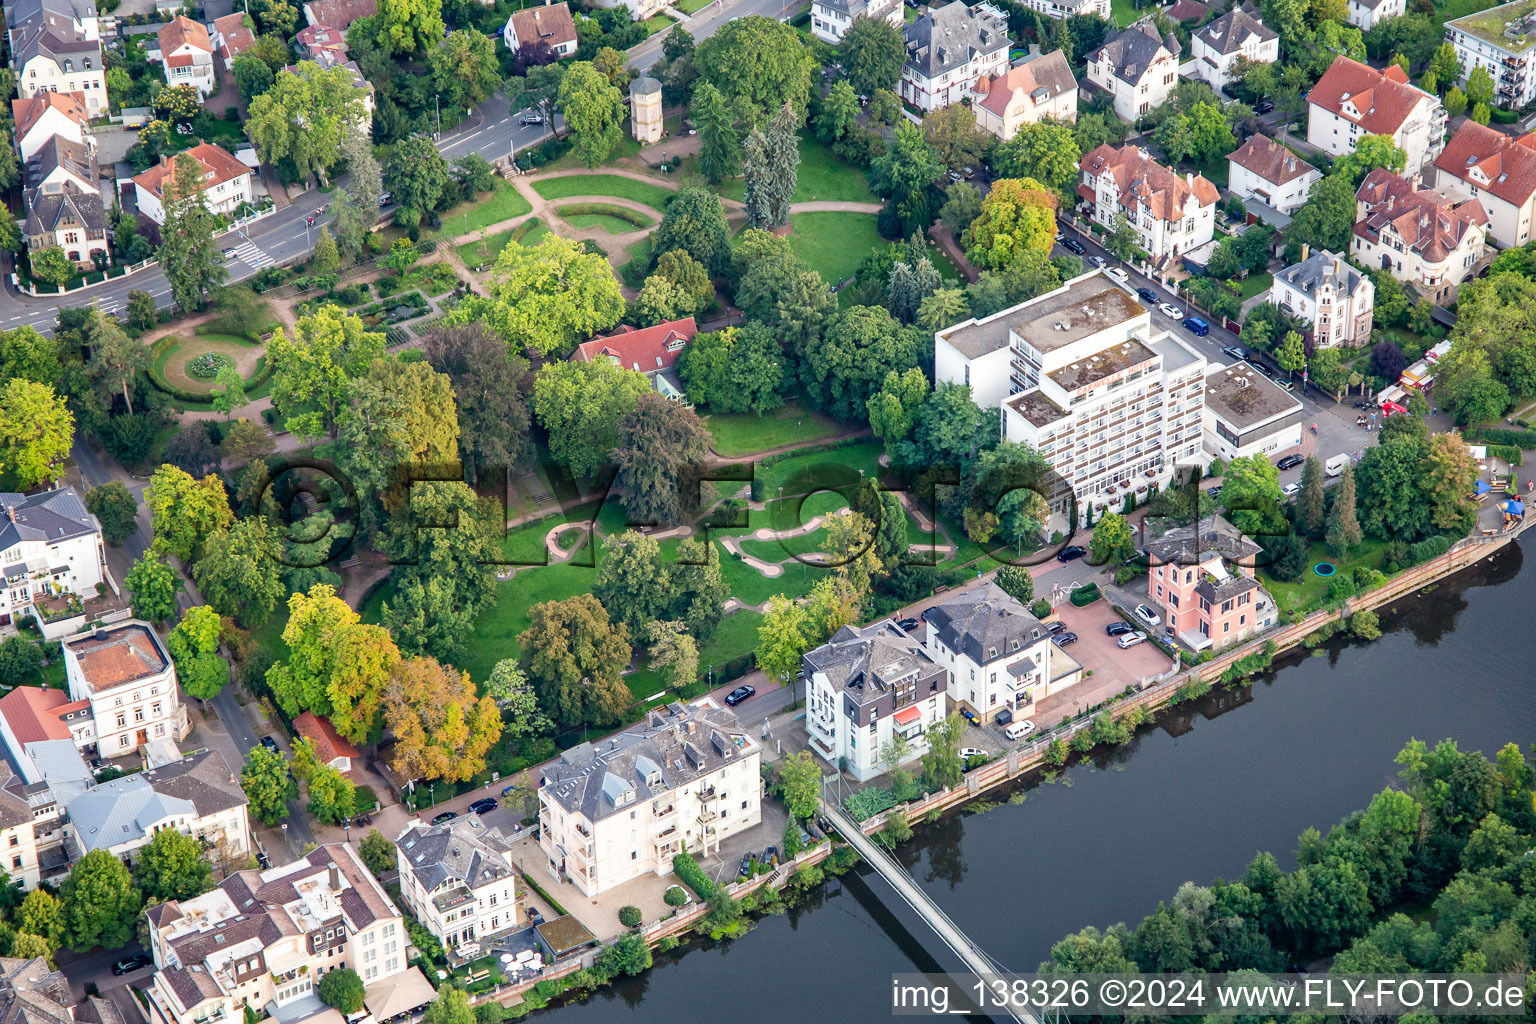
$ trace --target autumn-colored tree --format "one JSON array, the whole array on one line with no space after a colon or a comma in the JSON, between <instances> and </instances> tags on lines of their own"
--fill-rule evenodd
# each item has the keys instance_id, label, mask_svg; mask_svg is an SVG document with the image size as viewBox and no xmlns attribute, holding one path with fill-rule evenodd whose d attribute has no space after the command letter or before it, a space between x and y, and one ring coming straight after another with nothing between
<instances>
[{"instance_id":1,"label":"autumn-colored tree","mask_svg":"<svg viewBox=\"0 0 1536 1024\"><path fill-rule=\"evenodd\" d=\"M340 735L356 743L367 740L382 706L384 692L402 657L386 629L360 623L360 617L326 584L315 584L307 594L297 593L289 598L289 620L282 635L289 652L287 659L269 668L266 679L280 707L292 717L307 709L328 716Z\"/></svg>"},{"instance_id":2,"label":"autumn-colored tree","mask_svg":"<svg viewBox=\"0 0 1536 1024\"><path fill-rule=\"evenodd\" d=\"M1055 192L1031 178L997 180L983 202L980 215L962 237L968 257L979 266L992 269L1006 269L1030 250L1048 254L1054 242L1058 198Z\"/></svg>"},{"instance_id":3,"label":"autumn-colored tree","mask_svg":"<svg viewBox=\"0 0 1536 1024\"><path fill-rule=\"evenodd\" d=\"M517 638L522 652L520 664L534 684L544 711L560 724L568 726L588 722L603 725L619 722L631 699L620 675L633 653L622 628L614 625L602 604L592 594L582 594L564 600L536 604L529 610L530 627Z\"/></svg>"},{"instance_id":4,"label":"autumn-colored tree","mask_svg":"<svg viewBox=\"0 0 1536 1024\"><path fill-rule=\"evenodd\" d=\"M234 517L222 481L212 473L198 480L176 466L162 465L152 476L145 493L145 500L151 512L155 549L173 555L188 564L200 554L208 539L229 529Z\"/></svg>"},{"instance_id":5,"label":"autumn-colored tree","mask_svg":"<svg viewBox=\"0 0 1536 1024\"><path fill-rule=\"evenodd\" d=\"M493 698L479 697L469 676L430 657L402 659L391 673L383 697L385 721L396 738L390 765L399 778L458 781L467 780L483 769L485 755L501 736L501 718Z\"/></svg>"},{"instance_id":6,"label":"autumn-colored tree","mask_svg":"<svg viewBox=\"0 0 1536 1024\"><path fill-rule=\"evenodd\" d=\"M74 419L62 397L56 395L53 386L15 377L0 387L0 473L10 473L18 486L29 490L54 478L56 465L64 460L73 444Z\"/></svg>"}]
</instances>

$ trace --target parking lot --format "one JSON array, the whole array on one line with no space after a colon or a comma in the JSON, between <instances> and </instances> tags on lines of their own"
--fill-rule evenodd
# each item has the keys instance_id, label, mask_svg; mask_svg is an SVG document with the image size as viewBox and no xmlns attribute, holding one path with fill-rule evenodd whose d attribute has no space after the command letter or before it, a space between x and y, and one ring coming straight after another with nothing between
<instances>
[{"instance_id":1,"label":"parking lot","mask_svg":"<svg viewBox=\"0 0 1536 1024\"><path fill-rule=\"evenodd\" d=\"M1085 678L1077 684L1041 701L1031 717L1041 728L1058 723L1063 717L1075 714L1148 677L1159 675L1171 667L1172 661L1155 644L1145 642L1127 649L1120 649L1116 638L1105 634L1105 626L1122 620L1108 601L1102 599L1084 607L1077 607L1065 601L1057 605L1054 613L1080 638L1066 649L1085 669Z\"/></svg>"}]
</instances>

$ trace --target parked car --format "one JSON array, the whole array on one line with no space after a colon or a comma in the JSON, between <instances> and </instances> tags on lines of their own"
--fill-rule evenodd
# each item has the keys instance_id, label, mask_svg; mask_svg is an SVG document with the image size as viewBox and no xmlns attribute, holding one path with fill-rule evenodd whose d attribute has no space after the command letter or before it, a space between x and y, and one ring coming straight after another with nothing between
<instances>
[{"instance_id":1,"label":"parked car","mask_svg":"<svg viewBox=\"0 0 1536 1024\"><path fill-rule=\"evenodd\" d=\"M1305 461L1304 457L1298 454L1291 454L1279 460L1277 464L1277 469L1282 470L1287 470L1302 465Z\"/></svg>"},{"instance_id":2,"label":"parked car","mask_svg":"<svg viewBox=\"0 0 1536 1024\"><path fill-rule=\"evenodd\" d=\"M1255 115L1261 116L1274 110L1274 103L1270 101L1266 100L1260 102L1253 108Z\"/></svg>"},{"instance_id":3,"label":"parked car","mask_svg":"<svg viewBox=\"0 0 1536 1024\"><path fill-rule=\"evenodd\" d=\"M963 718L971 724L979 727L981 723L980 719L974 712L967 708L961 708L960 713Z\"/></svg>"},{"instance_id":4,"label":"parked car","mask_svg":"<svg viewBox=\"0 0 1536 1024\"><path fill-rule=\"evenodd\" d=\"M274 753L279 752L279 748L275 740L272 736L261 736L259 743Z\"/></svg>"},{"instance_id":5,"label":"parked car","mask_svg":"<svg viewBox=\"0 0 1536 1024\"><path fill-rule=\"evenodd\" d=\"M505 799L508 797L519 787L514 783L503 788L500 794L501 798Z\"/></svg>"},{"instance_id":6,"label":"parked car","mask_svg":"<svg viewBox=\"0 0 1536 1024\"><path fill-rule=\"evenodd\" d=\"M909 632L918 628L919 622L916 618L906 617L897 621L896 625L903 630Z\"/></svg>"},{"instance_id":7,"label":"parked car","mask_svg":"<svg viewBox=\"0 0 1536 1024\"><path fill-rule=\"evenodd\" d=\"M964 758L977 757L975 756L985 757L989 756L987 752L980 748L966 746L961 748L958 752L960 757Z\"/></svg>"},{"instance_id":8,"label":"parked car","mask_svg":"<svg viewBox=\"0 0 1536 1024\"><path fill-rule=\"evenodd\" d=\"M1284 390L1290 392L1294 390L1295 386L1294 381L1288 379L1283 380L1277 380L1276 384Z\"/></svg>"},{"instance_id":9,"label":"parked car","mask_svg":"<svg viewBox=\"0 0 1536 1024\"><path fill-rule=\"evenodd\" d=\"M1047 624L1047 631L1049 635L1056 635L1066 630L1066 625L1062 620L1057 620Z\"/></svg>"},{"instance_id":10,"label":"parked car","mask_svg":"<svg viewBox=\"0 0 1536 1024\"><path fill-rule=\"evenodd\" d=\"M536 927L545 923L542 914L537 908L530 906L526 910L526 915L530 925Z\"/></svg>"},{"instance_id":11,"label":"parked car","mask_svg":"<svg viewBox=\"0 0 1536 1024\"><path fill-rule=\"evenodd\" d=\"M1128 274L1121 268L1116 267L1105 269L1105 275L1122 284L1128 283Z\"/></svg>"},{"instance_id":12,"label":"parked car","mask_svg":"<svg viewBox=\"0 0 1536 1024\"><path fill-rule=\"evenodd\" d=\"M1149 288L1142 287L1137 289L1137 294L1139 298L1149 303L1156 305L1158 302L1158 294Z\"/></svg>"},{"instance_id":13,"label":"parked car","mask_svg":"<svg viewBox=\"0 0 1536 1024\"><path fill-rule=\"evenodd\" d=\"M821 816L816 819L816 823L825 835L829 836L836 835L837 831L829 819L824 816Z\"/></svg>"},{"instance_id":14,"label":"parked car","mask_svg":"<svg viewBox=\"0 0 1536 1024\"><path fill-rule=\"evenodd\" d=\"M379 205L381 208L389 205L394 202L394 198L391 192L381 192L379 199Z\"/></svg>"},{"instance_id":15,"label":"parked car","mask_svg":"<svg viewBox=\"0 0 1536 1024\"><path fill-rule=\"evenodd\" d=\"M1161 616L1147 604L1139 604L1134 610L1135 617L1142 621L1148 626L1155 627L1161 624Z\"/></svg>"},{"instance_id":16,"label":"parked car","mask_svg":"<svg viewBox=\"0 0 1536 1024\"><path fill-rule=\"evenodd\" d=\"M1184 314L1182 310L1176 306L1170 303L1161 303L1158 308L1164 315L1172 319L1179 320L1183 318Z\"/></svg>"},{"instance_id":17,"label":"parked car","mask_svg":"<svg viewBox=\"0 0 1536 1024\"><path fill-rule=\"evenodd\" d=\"M1059 647L1064 647L1076 642L1079 638L1075 632L1070 631L1066 631L1052 636L1053 641Z\"/></svg>"},{"instance_id":18,"label":"parked car","mask_svg":"<svg viewBox=\"0 0 1536 1024\"><path fill-rule=\"evenodd\" d=\"M1071 238L1063 240L1062 245L1070 251L1076 254L1081 255L1086 252L1086 248L1078 240Z\"/></svg>"},{"instance_id":19,"label":"parked car","mask_svg":"<svg viewBox=\"0 0 1536 1024\"><path fill-rule=\"evenodd\" d=\"M1005 737L1012 741L1017 741L1033 733L1036 729L1036 725L1033 721L1023 720L1012 724L1005 729Z\"/></svg>"},{"instance_id":20,"label":"parked car","mask_svg":"<svg viewBox=\"0 0 1536 1024\"><path fill-rule=\"evenodd\" d=\"M468 812L477 815L482 815L494 810L499 806L497 801L493 798L486 797L475 801L469 805Z\"/></svg>"},{"instance_id":21,"label":"parked car","mask_svg":"<svg viewBox=\"0 0 1536 1024\"><path fill-rule=\"evenodd\" d=\"M1060 242L1064 241L1064 234L1059 229L1055 234L1055 241Z\"/></svg>"},{"instance_id":22,"label":"parked car","mask_svg":"<svg viewBox=\"0 0 1536 1024\"><path fill-rule=\"evenodd\" d=\"M753 854L749 853L744 855L739 865L738 874L739 877L750 877L755 863L756 858Z\"/></svg>"},{"instance_id":23,"label":"parked car","mask_svg":"<svg viewBox=\"0 0 1536 1024\"><path fill-rule=\"evenodd\" d=\"M1189 316L1182 321L1182 325L1188 330L1197 335L1203 337L1209 334L1210 327L1206 321L1199 317L1193 316Z\"/></svg>"},{"instance_id":24,"label":"parked car","mask_svg":"<svg viewBox=\"0 0 1536 1024\"><path fill-rule=\"evenodd\" d=\"M147 954L140 954L117 961L113 966L112 973L116 976L121 976L153 965L153 959Z\"/></svg>"},{"instance_id":25,"label":"parked car","mask_svg":"<svg viewBox=\"0 0 1536 1024\"><path fill-rule=\"evenodd\" d=\"M1106 635L1114 637L1135 631L1129 624L1122 621L1116 621L1105 626Z\"/></svg>"},{"instance_id":26,"label":"parked car","mask_svg":"<svg viewBox=\"0 0 1536 1024\"><path fill-rule=\"evenodd\" d=\"M546 124L546 118L540 114L526 114L521 117L519 122L520 126L538 126Z\"/></svg>"},{"instance_id":27,"label":"parked car","mask_svg":"<svg viewBox=\"0 0 1536 1024\"><path fill-rule=\"evenodd\" d=\"M947 174L948 180L952 183L959 183L963 181L964 177L959 171L951 170Z\"/></svg>"},{"instance_id":28,"label":"parked car","mask_svg":"<svg viewBox=\"0 0 1536 1024\"><path fill-rule=\"evenodd\" d=\"M1089 257L1089 262L1093 264L1096 267L1103 268L1107 265L1107 261L1101 255L1094 254Z\"/></svg>"},{"instance_id":29,"label":"parked car","mask_svg":"<svg viewBox=\"0 0 1536 1024\"><path fill-rule=\"evenodd\" d=\"M1058 562L1065 563L1083 557L1087 554L1087 548L1078 545L1066 546L1058 553L1057 558Z\"/></svg>"},{"instance_id":30,"label":"parked car","mask_svg":"<svg viewBox=\"0 0 1536 1024\"><path fill-rule=\"evenodd\" d=\"M1222 490L1222 485L1219 484L1209 489L1205 493L1213 500L1219 497Z\"/></svg>"},{"instance_id":31,"label":"parked car","mask_svg":"<svg viewBox=\"0 0 1536 1024\"><path fill-rule=\"evenodd\" d=\"M1133 632L1120 636L1116 644L1122 649L1127 649L1143 642L1147 639L1145 635L1139 632Z\"/></svg>"},{"instance_id":32,"label":"parked car","mask_svg":"<svg viewBox=\"0 0 1536 1024\"><path fill-rule=\"evenodd\" d=\"M459 816L457 812L447 811L436 815L431 821L431 825L438 825L457 818Z\"/></svg>"},{"instance_id":33,"label":"parked car","mask_svg":"<svg viewBox=\"0 0 1536 1024\"><path fill-rule=\"evenodd\" d=\"M1282 494L1286 497L1292 497L1300 493L1301 488L1299 483L1290 483L1282 487Z\"/></svg>"},{"instance_id":34,"label":"parked car","mask_svg":"<svg viewBox=\"0 0 1536 1024\"><path fill-rule=\"evenodd\" d=\"M735 706L755 695L755 687L748 685L743 685L732 691L725 699L726 705Z\"/></svg>"},{"instance_id":35,"label":"parked car","mask_svg":"<svg viewBox=\"0 0 1536 1024\"><path fill-rule=\"evenodd\" d=\"M1239 360L1246 360L1248 355L1245 349L1240 346L1226 346L1222 348L1223 354L1231 358Z\"/></svg>"}]
</instances>

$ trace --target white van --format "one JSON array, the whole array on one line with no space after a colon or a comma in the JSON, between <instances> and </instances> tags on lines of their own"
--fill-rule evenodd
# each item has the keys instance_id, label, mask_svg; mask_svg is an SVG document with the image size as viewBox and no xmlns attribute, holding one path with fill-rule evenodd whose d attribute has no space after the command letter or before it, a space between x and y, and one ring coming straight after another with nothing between
<instances>
[{"instance_id":1,"label":"white van","mask_svg":"<svg viewBox=\"0 0 1536 1024\"><path fill-rule=\"evenodd\" d=\"M1345 468L1351 464L1352 460L1351 455L1342 453L1329 458L1324 465L1325 475L1331 478L1340 476Z\"/></svg>"},{"instance_id":2,"label":"white van","mask_svg":"<svg viewBox=\"0 0 1536 1024\"><path fill-rule=\"evenodd\" d=\"M1024 720L1014 722L1007 726L1004 732L1006 738L1011 741L1017 741L1034 732L1036 728L1035 722Z\"/></svg>"}]
</instances>

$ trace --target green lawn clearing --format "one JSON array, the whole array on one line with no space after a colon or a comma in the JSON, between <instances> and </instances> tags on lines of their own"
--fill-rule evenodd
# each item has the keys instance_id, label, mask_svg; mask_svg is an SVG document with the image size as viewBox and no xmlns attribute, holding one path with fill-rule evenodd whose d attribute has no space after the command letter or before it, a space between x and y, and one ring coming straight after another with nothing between
<instances>
[{"instance_id":1,"label":"green lawn clearing","mask_svg":"<svg viewBox=\"0 0 1536 1024\"><path fill-rule=\"evenodd\" d=\"M1380 570L1383 564L1387 542L1368 536L1361 545L1344 558L1333 558L1323 544L1315 542L1309 546L1306 569L1300 578L1291 582L1278 581L1261 569L1262 582L1274 597L1278 608L1283 612L1296 610L1307 611L1321 606L1326 599L1330 578L1319 576L1312 570L1315 565L1324 561L1333 563L1340 572L1348 572L1361 565Z\"/></svg>"},{"instance_id":2,"label":"green lawn clearing","mask_svg":"<svg viewBox=\"0 0 1536 1024\"><path fill-rule=\"evenodd\" d=\"M1239 282L1239 301L1245 301L1261 293L1266 292L1271 288L1273 279L1271 274L1267 272L1256 274L1251 274L1245 279Z\"/></svg>"},{"instance_id":3,"label":"green lawn clearing","mask_svg":"<svg viewBox=\"0 0 1536 1024\"><path fill-rule=\"evenodd\" d=\"M539 195L550 200L580 196L613 196L638 202L662 212L675 192L661 186L618 175L606 174L583 174L548 178L533 181L532 186Z\"/></svg>"},{"instance_id":4,"label":"green lawn clearing","mask_svg":"<svg viewBox=\"0 0 1536 1024\"><path fill-rule=\"evenodd\" d=\"M834 420L795 401L759 415L752 413L711 413L704 418L713 436L713 445L717 453L725 457L736 457L796 443L807 443L838 433L844 428Z\"/></svg>"},{"instance_id":5,"label":"green lawn clearing","mask_svg":"<svg viewBox=\"0 0 1536 1024\"><path fill-rule=\"evenodd\" d=\"M424 238L460 237L496 224L531 212L532 207L510 181L498 180L492 194L475 202L461 204L441 217L441 227L434 232L423 234Z\"/></svg>"},{"instance_id":6,"label":"green lawn clearing","mask_svg":"<svg viewBox=\"0 0 1536 1024\"><path fill-rule=\"evenodd\" d=\"M799 148L801 160L797 174L796 190L792 198L792 202L835 201L878 203L880 199L870 191L866 176L860 169L836 156L829 147L808 133L802 133ZM715 189L720 195L740 201L744 199L744 183L740 178L725 183Z\"/></svg>"},{"instance_id":7,"label":"green lawn clearing","mask_svg":"<svg viewBox=\"0 0 1536 1024\"><path fill-rule=\"evenodd\" d=\"M686 14L692 15L716 0L682 0L675 6Z\"/></svg>"},{"instance_id":8,"label":"green lawn clearing","mask_svg":"<svg viewBox=\"0 0 1536 1024\"><path fill-rule=\"evenodd\" d=\"M567 215L562 214L561 218L572 227L583 229L592 228L599 229L613 235L629 234L637 230L637 225L607 213L579 213Z\"/></svg>"},{"instance_id":9,"label":"green lawn clearing","mask_svg":"<svg viewBox=\"0 0 1536 1024\"><path fill-rule=\"evenodd\" d=\"M840 212L795 213L792 217L793 233L788 237L794 252L820 274L829 285L851 278L864 258L874 249L885 243L876 229L876 215Z\"/></svg>"},{"instance_id":10,"label":"green lawn clearing","mask_svg":"<svg viewBox=\"0 0 1536 1024\"><path fill-rule=\"evenodd\" d=\"M482 240L477 240L458 245L457 253L466 266L472 269L478 266L490 266L509 242L515 240L526 246L535 245L550 230L537 218L531 218L514 228L499 232Z\"/></svg>"}]
</instances>

